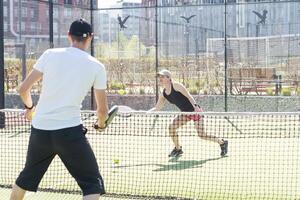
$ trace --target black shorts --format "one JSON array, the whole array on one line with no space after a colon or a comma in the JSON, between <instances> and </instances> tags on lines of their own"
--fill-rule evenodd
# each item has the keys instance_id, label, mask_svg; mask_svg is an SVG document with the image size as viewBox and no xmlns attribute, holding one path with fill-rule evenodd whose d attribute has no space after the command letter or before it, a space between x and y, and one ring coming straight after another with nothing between
<instances>
[{"instance_id":1,"label":"black shorts","mask_svg":"<svg viewBox=\"0 0 300 200\"><path fill-rule=\"evenodd\" d=\"M29 142L25 167L16 180L16 184L24 190L33 191L37 191L38 186L42 178L55 155L58 155L70 173L75 179L80 187L84 195L95 194L104 194L105 190L103 180L99 172L99 170L95 156L87 139L84 134L82 125L79 126L50 131L37 129L32 127L31 130L31 134Z\"/></svg>"}]
</instances>

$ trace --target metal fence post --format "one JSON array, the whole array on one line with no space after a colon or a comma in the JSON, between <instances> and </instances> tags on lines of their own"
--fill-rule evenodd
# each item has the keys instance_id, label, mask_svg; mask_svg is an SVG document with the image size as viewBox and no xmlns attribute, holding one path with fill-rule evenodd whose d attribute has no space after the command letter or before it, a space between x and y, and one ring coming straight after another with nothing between
<instances>
[{"instance_id":1,"label":"metal fence post","mask_svg":"<svg viewBox=\"0 0 300 200\"><path fill-rule=\"evenodd\" d=\"M224 77L225 75L224 79L225 95L224 94L225 102L224 108L226 113L228 110L228 98L227 81L227 69L228 65L227 52L227 0L225 0L224 3L225 8L223 9L225 10L224 15L225 15L224 18L224 63L225 61L224 66L225 70Z\"/></svg>"},{"instance_id":2,"label":"metal fence post","mask_svg":"<svg viewBox=\"0 0 300 200\"><path fill-rule=\"evenodd\" d=\"M158 79L156 75L158 72L159 63L158 58L158 1L156 1L155 8L155 73L156 71L155 76L156 83L155 81L156 87L156 102L157 102L159 94L158 81Z\"/></svg>"},{"instance_id":3,"label":"metal fence post","mask_svg":"<svg viewBox=\"0 0 300 200\"><path fill-rule=\"evenodd\" d=\"M52 48L54 47L53 30L53 0L49 0L49 47Z\"/></svg>"},{"instance_id":4,"label":"metal fence post","mask_svg":"<svg viewBox=\"0 0 300 200\"><path fill-rule=\"evenodd\" d=\"M95 32L94 29L94 19L93 12L94 8L93 4L94 0L91 0L90 3L90 21L93 31L94 32ZM95 108L94 101L95 103L94 98L94 89L92 86L91 91L91 110L94 110ZM95 52L94 51L94 37L91 42L90 49L91 56L94 56Z\"/></svg>"},{"instance_id":5,"label":"metal fence post","mask_svg":"<svg viewBox=\"0 0 300 200\"><path fill-rule=\"evenodd\" d=\"M4 80L4 6L3 1L0 1L0 78L0 93L1 91L0 98L0 109L6 108L5 107L5 99ZM5 116L3 112L0 112L0 128L4 128L5 126Z\"/></svg>"}]
</instances>

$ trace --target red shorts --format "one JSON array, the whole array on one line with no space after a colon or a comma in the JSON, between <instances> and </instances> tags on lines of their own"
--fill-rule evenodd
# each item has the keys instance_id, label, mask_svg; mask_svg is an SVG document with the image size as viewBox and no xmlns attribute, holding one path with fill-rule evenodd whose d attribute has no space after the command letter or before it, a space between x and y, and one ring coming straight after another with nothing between
<instances>
[{"instance_id":1,"label":"red shorts","mask_svg":"<svg viewBox=\"0 0 300 200\"><path fill-rule=\"evenodd\" d=\"M190 120L196 121L200 121L202 118L202 116L198 114L193 114L191 115L187 115L187 118ZM203 110L201 107L200 110L201 108L200 112L203 112Z\"/></svg>"}]
</instances>

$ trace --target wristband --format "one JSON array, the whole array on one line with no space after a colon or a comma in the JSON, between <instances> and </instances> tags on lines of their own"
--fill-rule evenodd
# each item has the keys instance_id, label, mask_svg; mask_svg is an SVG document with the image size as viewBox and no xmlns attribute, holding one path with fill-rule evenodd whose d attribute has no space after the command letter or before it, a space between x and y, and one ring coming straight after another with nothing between
<instances>
[{"instance_id":1,"label":"wristband","mask_svg":"<svg viewBox=\"0 0 300 200\"><path fill-rule=\"evenodd\" d=\"M33 103L31 107L29 107L25 104L24 103L24 107L29 110L33 109L34 105Z\"/></svg>"}]
</instances>

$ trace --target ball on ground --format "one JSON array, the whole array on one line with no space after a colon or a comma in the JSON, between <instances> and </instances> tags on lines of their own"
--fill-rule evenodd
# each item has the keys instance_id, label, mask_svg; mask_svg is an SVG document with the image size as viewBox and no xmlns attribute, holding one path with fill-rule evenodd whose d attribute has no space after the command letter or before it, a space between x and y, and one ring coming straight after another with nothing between
<instances>
[{"instance_id":1,"label":"ball on ground","mask_svg":"<svg viewBox=\"0 0 300 200\"><path fill-rule=\"evenodd\" d=\"M113 162L115 164L119 164L120 162L120 160L118 159L114 159Z\"/></svg>"}]
</instances>

